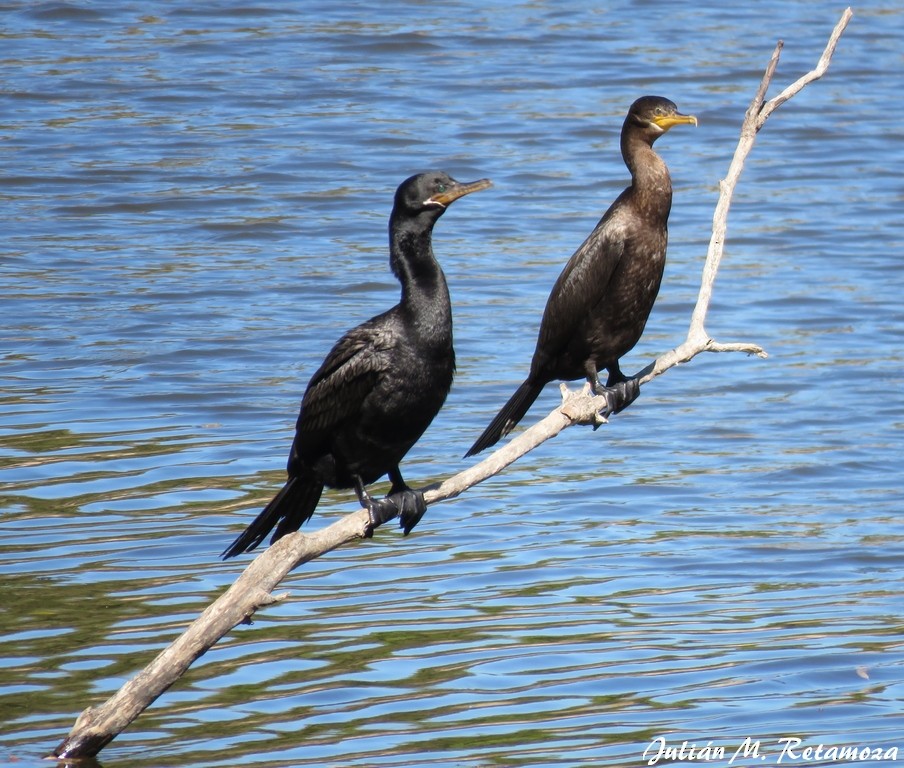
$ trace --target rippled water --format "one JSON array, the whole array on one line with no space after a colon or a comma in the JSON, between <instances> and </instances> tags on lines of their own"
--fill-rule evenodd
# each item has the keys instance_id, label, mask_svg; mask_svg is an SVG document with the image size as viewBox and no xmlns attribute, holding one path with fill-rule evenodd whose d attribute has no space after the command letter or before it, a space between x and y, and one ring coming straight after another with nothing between
<instances>
[{"instance_id":1,"label":"rippled water","mask_svg":"<svg viewBox=\"0 0 904 768\"><path fill-rule=\"evenodd\" d=\"M622 367L631 372L682 340L696 292L718 186L734 150L741 118L777 39L786 40L776 84L784 85L814 65L841 11L816 1L726 4L392 2L370 10L322 2L260 4L254 1L207 6L45 2L3 4L0 172L5 234L0 252L3 322L0 332L0 762L33 766L65 736L80 711L113 693L235 579L245 561L221 563L216 556L280 485L300 393L338 333L395 302L398 289L387 268L386 222L394 186L416 170L439 166L461 179L491 176L494 189L457 203L436 227L435 246L453 291L459 371L448 404L403 466L412 484L442 479L468 465L459 458L526 372L540 314L554 276L626 180L616 140L626 106L638 95L661 92L700 118L699 128L674 130L658 146L672 169L675 192L666 280L646 335ZM781 738L904 749L902 602L902 196L904 145L897 116L904 10L882 0L858 9L828 74L776 113L759 138L731 210L727 251L708 325L716 338L762 343L770 359L705 356L654 381L636 404L601 431L571 429L452 503L437 505L407 540L392 530L303 567L286 582L293 596L226 637L99 756L104 766L446 766L637 765L656 738L736 748L747 738L760 741L766 758L734 764L777 765ZM311 523L318 527L356 507L351 494L331 492ZM538 418L557 404L552 386L530 414Z\"/></svg>"}]
</instances>

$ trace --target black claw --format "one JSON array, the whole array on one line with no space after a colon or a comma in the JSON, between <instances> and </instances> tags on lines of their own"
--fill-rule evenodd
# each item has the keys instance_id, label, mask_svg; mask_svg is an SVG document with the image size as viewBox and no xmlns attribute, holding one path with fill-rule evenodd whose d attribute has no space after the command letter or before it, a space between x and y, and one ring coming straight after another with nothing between
<instances>
[{"instance_id":1,"label":"black claw","mask_svg":"<svg viewBox=\"0 0 904 768\"><path fill-rule=\"evenodd\" d=\"M396 494L399 499L400 515L400 527L404 530L404 535L408 535L421 519L426 511L427 507L424 495L421 491L409 489Z\"/></svg>"},{"instance_id":2,"label":"black claw","mask_svg":"<svg viewBox=\"0 0 904 768\"><path fill-rule=\"evenodd\" d=\"M374 515L373 510L368 506L369 521L365 529L364 534L364 539L372 539L374 534L375 529L377 526Z\"/></svg>"},{"instance_id":3,"label":"black claw","mask_svg":"<svg viewBox=\"0 0 904 768\"><path fill-rule=\"evenodd\" d=\"M372 538L374 530L381 525L399 515L400 511L400 506L397 501L392 497L388 496L382 499L376 501L368 496L366 505L369 515L369 522L368 527L365 533L365 538Z\"/></svg>"},{"instance_id":4,"label":"black claw","mask_svg":"<svg viewBox=\"0 0 904 768\"><path fill-rule=\"evenodd\" d=\"M615 387L618 393L619 400L613 413L617 413L625 409L639 397L640 391L640 384L638 378L632 377L616 384Z\"/></svg>"},{"instance_id":5,"label":"black claw","mask_svg":"<svg viewBox=\"0 0 904 768\"><path fill-rule=\"evenodd\" d=\"M375 529L384 523L398 516L400 520L400 526L407 536L423 516L427 507L423 492L410 489L396 469L390 476L393 480L393 485L388 496L376 501L368 494L360 477L355 477L355 489L362 507L367 509L369 516L369 522L365 531L365 538L372 538Z\"/></svg>"},{"instance_id":6,"label":"black claw","mask_svg":"<svg viewBox=\"0 0 904 768\"><path fill-rule=\"evenodd\" d=\"M601 415L606 418L627 408L640 395L640 386L637 378L621 378L615 381L610 378L605 387L598 382L593 386L595 394L605 397L607 404Z\"/></svg>"}]
</instances>

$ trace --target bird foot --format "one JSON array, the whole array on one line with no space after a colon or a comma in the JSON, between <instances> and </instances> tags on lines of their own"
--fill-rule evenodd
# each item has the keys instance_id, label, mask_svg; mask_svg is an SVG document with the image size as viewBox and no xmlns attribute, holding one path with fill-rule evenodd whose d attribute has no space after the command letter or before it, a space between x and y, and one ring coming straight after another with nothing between
<instances>
[{"instance_id":1,"label":"bird foot","mask_svg":"<svg viewBox=\"0 0 904 768\"><path fill-rule=\"evenodd\" d=\"M598 423L605 423L609 416L618 413L628 407L640 395L640 386L637 378L628 378L603 386L598 383L593 387L594 393L606 399L606 405L599 413L601 421Z\"/></svg>"},{"instance_id":2,"label":"bird foot","mask_svg":"<svg viewBox=\"0 0 904 768\"><path fill-rule=\"evenodd\" d=\"M400 525L406 537L418 523L426 512L427 506L423 492L409 488L392 495L388 498L398 498Z\"/></svg>"},{"instance_id":3,"label":"bird foot","mask_svg":"<svg viewBox=\"0 0 904 768\"><path fill-rule=\"evenodd\" d=\"M369 522L364 534L366 538L372 538L375 529L384 523L398 516L400 520L400 525L406 536L416 526L426 511L427 507L423 492L407 488L377 500L366 494L361 500L362 504L367 510L369 515Z\"/></svg>"},{"instance_id":4,"label":"bird foot","mask_svg":"<svg viewBox=\"0 0 904 768\"><path fill-rule=\"evenodd\" d=\"M372 538L376 528L395 517L399 514L399 507L392 499L388 497L378 500L374 499L368 495L363 501L363 506L368 510L369 520L364 533L365 538Z\"/></svg>"}]
</instances>

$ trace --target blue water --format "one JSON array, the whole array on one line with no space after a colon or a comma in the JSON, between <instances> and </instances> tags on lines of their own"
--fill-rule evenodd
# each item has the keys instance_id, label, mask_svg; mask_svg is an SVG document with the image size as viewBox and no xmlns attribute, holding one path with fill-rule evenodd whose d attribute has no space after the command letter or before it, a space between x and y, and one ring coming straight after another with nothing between
<instances>
[{"instance_id":1,"label":"blue water","mask_svg":"<svg viewBox=\"0 0 904 768\"><path fill-rule=\"evenodd\" d=\"M668 96L700 126L676 129L656 144L671 169L675 190L666 278L644 338L621 366L631 373L683 340L697 290L718 189L736 145L740 121L778 38L786 42L772 94L814 66L842 9L808 0L731 5L669 2L389 2L365 10L352 4L227 2L201 7L178 0L169 4L32 2L1 6L0 181L4 227L0 258L0 764L41 765L86 706L99 704L146 664L238 576L247 559L222 564L216 557L279 487L303 387L339 333L396 302L399 290L387 267L386 224L394 187L416 170L441 167L463 181L490 176L495 188L456 203L437 225L434 244L453 293L458 374L446 406L402 467L412 485L439 481L470 465L460 457L526 373L545 299L562 265L627 180L616 142L626 107L645 92ZM292 596L229 634L99 755L103 766L619 766L648 764L655 739L735 750L747 738L760 742L762 759L739 757L734 765L806 764L781 753L783 740L904 750L902 451L904 436L902 276L904 142L898 117L904 8L883 0L858 9L826 76L779 109L760 134L736 194L708 329L720 341L747 340L767 348L769 359L705 354L650 383L633 406L600 430L572 428L457 500L433 507L410 538L392 529L302 567L284 583ZM330 492L310 525L317 528L358 507L350 493ZM529 414L529 424L558 405L552 385Z\"/></svg>"}]
</instances>

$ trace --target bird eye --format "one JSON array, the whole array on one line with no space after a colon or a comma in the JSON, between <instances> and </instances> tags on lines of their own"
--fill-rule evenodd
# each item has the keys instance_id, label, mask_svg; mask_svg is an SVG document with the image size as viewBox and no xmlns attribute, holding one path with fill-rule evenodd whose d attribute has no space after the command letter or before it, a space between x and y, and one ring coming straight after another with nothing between
<instances>
[{"instance_id":1,"label":"bird eye","mask_svg":"<svg viewBox=\"0 0 904 768\"><path fill-rule=\"evenodd\" d=\"M440 183L437 187L437 191L440 193L444 193L445 192L447 188L445 184Z\"/></svg>"}]
</instances>

